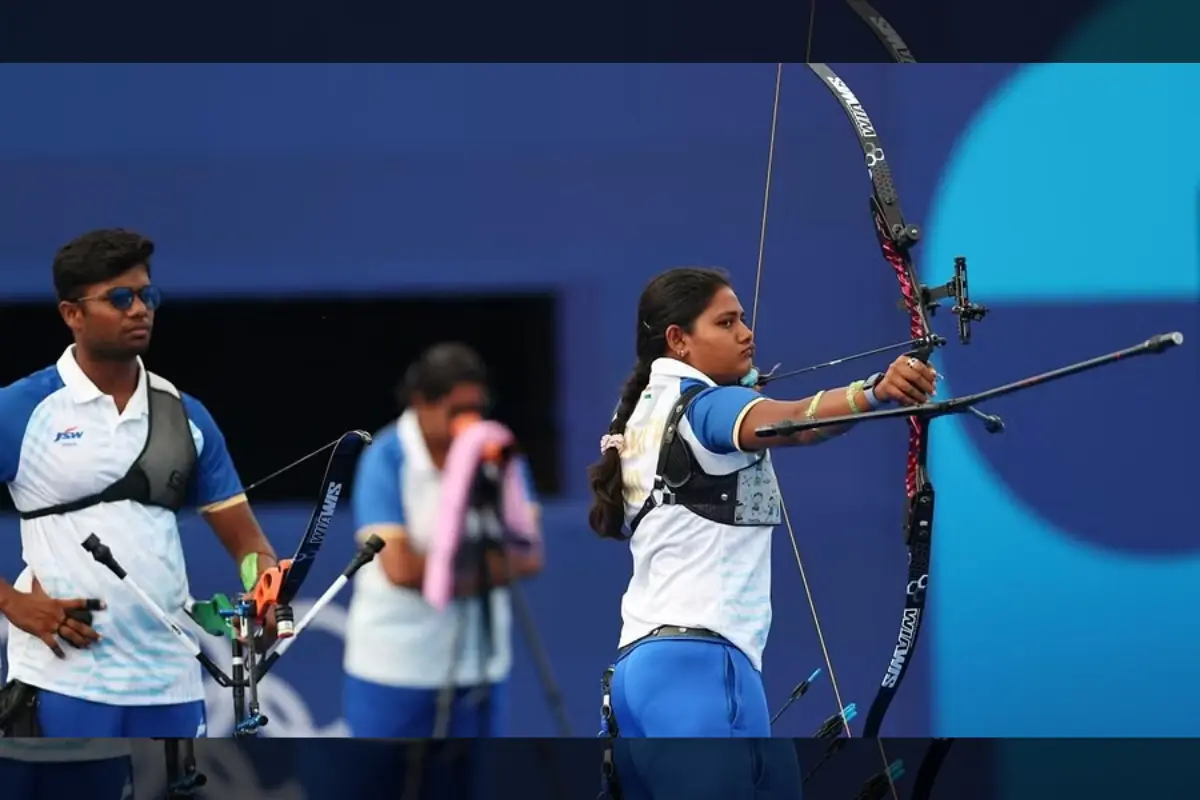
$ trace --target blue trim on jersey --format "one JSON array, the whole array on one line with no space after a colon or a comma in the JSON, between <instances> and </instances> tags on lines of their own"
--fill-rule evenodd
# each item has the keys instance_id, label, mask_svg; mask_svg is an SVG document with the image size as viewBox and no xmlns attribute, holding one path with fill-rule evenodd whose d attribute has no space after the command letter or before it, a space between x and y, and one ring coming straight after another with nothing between
<instances>
[{"instance_id":1,"label":"blue trim on jersey","mask_svg":"<svg viewBox=\"0 0 1200 800\"><path fill-rule=\"evenodd\" d=\"M26 429L34 411L43 400L65 387L56 365L51 365L0 389L0 482L10 483L16 479Z\"/></svg>"},{"instance_id":2,"label":"blue trim on jersey","mask_svg":"<svg viewBox=\"0 0 1200 800\"><path fill-rule=\"evenodd\" d=\"M201 507L224 501L243 493L243 485L228 452L225 438L207 408L197 399L185 393L181 393L181 399L190 420L202 433L203 445L198 457L197 468L194 473L188 499L190 505Z\"/></svg>"},{"instance_id":3,"label":"blue trim on jersey","mask_svg":"<svg viewBox=\"0 0 1200 800\"><path fill-rule=\"evenodd\" d=\"M403 466L404 458L397 425L393 423L377 433L372 444L361 455L357 466L351 497L351 502L356 530L371 525L387 524L404 525L406 521L400 487L400 473Z\"/></svg>"},{"instance_id":4,"label":"blue trim on jersey","mask_svg":"<svg viewBox=\"0 0 1200 800\"><path fill-rule=\"evenodd\" d=\"M734 428L739 418L750 404L762 397L756 390L740 386L716 386L707 388L694 397L686 412L686 416L697 442L708 451L717 454L730 454L738 452ZM681 378L680 393L684 393L696 386L707 385L697 379Z\"/></svg>"},{"instance_id":5,"label":"blue trim on jersey","mask_svg":"<svg viewBox=\"0 0 1200 800\"><path fill-rule=\"evenodd\" d=\"M532 504L538 504L540 501L535 488L530 467L526 459L519 456L515 460L515 465L523 482L527 500Z\"/></svg>"}]
</instances>

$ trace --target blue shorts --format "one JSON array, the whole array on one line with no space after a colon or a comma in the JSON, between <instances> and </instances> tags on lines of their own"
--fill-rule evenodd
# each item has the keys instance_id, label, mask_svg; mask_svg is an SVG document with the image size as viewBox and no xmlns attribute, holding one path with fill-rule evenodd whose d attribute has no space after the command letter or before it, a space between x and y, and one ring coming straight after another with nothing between
<instances>
[{"instance_id":1,"label":"blue shorts","mask_svg":"<svg viewBox=\"0 0 1200 800\"><path fill-rule=\"evenodd\" d=\"M90 800L133 800L132 762L128 757L92 761L70 762L28 762L0 757L0 783L4 800L59 800L63 798L86 798Z\"/></svg>"},{"instance_id":2,"label":"blue shorts","mask_svg":"<svg viewBox=\"0 0 1200 800\"><path fill-rule=\"evenodd\" d=\"M428 738L434 734L440 689L393 687L346 676L344 686L344 716L354 738ZM503 736L507 714L507 685L502 682L491 685L486 692L486 703L480 703L481 692L471 689L456 689L451 709L449 732L450 738L491 738Z\"/></svg>"},{"instance_id":3,"label":"blue shorts","mask_svg":"<svg viewBox=\"0 0 1200 800\"><path fill-rule=\"evenodd\" d=\"M629 800L674 796L761 800L772 798L795 800L801 796L802 782L795 746L790 739L770 739L770 717L761 676L741 651L725 641L708 639L650 639L633 647L618 661L612 678L611 703L621 737L614 741L614 755L619 783ZM740 742L694 741L695 737L736 739Z\"/></svg>"},{"instance_id":4,"label":"blue shorts","mask_svg":"<svg viewBox=\"0 0 1200 800\"><path fill-rule=\"evenodd\" d=\"M39 689L38 704L38 720L45 738L203 738L206 734L206 710L203 701L182 704L149 706L115 706L89 701Z\"/></svg>"},{"instance_id":5,"label":"blue shorts","mask_svg":"<svg viewBox=\"0 0 1200 800\"><path fill-rule=\"evenodd\" d=\"M503 682L492 685L486 693L486 705L478 704L479 693L468 689L456 689L451 710L448 741L427 742L429 749L417 752L415 742L358 742L346 740L314 740L300 745L297 752L303 754L296 768L309 800L395 800L414 776L415 756L422 753L420 797L481 797L486 784L488 750L477 742L456 740L498 737L504 732L507 713L507 686ZM359 739L429 739L434 733L440 689L390 687L346 675L343 712L352 736Z\"/></svg>"}]
</instances>

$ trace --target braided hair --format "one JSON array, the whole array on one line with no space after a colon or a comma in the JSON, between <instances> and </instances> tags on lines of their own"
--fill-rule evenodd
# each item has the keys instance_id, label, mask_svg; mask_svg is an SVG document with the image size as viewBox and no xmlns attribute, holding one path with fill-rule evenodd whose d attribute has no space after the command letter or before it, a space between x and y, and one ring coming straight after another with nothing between
<instances>
[{"instance_id":1,"label":"braided hair","mask_svg":"<svg viewBox=\"0 0 1200 800\"><path fill-rule=\"evenodd\" d=\"M636 337L636 361L622 388L620 400L608 429L608 434L623 434L641 394L648 384L653 360L668 355L667 330L673 325L690 333L695 323L720 289L730 286L728 275L722 270L706 268L675 268L659 274L645 288L639 298ZM625 507L620 455L614 448L604 451L599 460L589 467L588 474L593 500L589 513L589 527L602 538L625 539L622 533Z\"/></svg>"}]
</instances>

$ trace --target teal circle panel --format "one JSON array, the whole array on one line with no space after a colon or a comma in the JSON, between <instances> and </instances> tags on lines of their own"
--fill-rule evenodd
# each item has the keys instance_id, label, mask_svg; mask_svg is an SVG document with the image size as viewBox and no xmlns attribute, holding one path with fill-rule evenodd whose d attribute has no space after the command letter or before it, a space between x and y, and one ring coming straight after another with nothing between
<instances>
[{"instance_id":1,"label":"teal circle panel","mask_svg":"<svg viewBox=\"0 0 1200 800\"><path fill-rule=\"evenodd\" d=\"M1129 345L1152 333L1182 329L1192 340L1170 357L1103 370L1105 383L1065 382L1024 394L1046 404L1078 404L1102 423L1085 433L1105 445L1103 459L1063 474L1060 493L1019 491L1022 470L1037 470L1040 455L1064 446L1070 415L1054 423L1010 416L1009 428L1025 424L1039 429L1028 451L989 457L986 442L961 418L936 423L930 454L938 491L933 640L934 729L937 735L1015 737L1060 736L1200 736L1200 622L1200 492L1186 491L1187 458L1132 461L1155 447L1140 437L1172 435L1163 451L1192 453L1198 428L1179 405L1195 389L1200 299L1200 159L1192 158L1190 139L1200 120L1200 64L1044 64L1020 69L984 106L965 129L945 170L929 215L924 263L940 269L966 252L972 265L972 298L994 306L995 315L1033 320L1064 311L1064 351L1097 354L1088 341L1103 339L1101 327L1130 327ZM1142 553L1075 529L1083 519L1101 519L1116 509L1128 511L1148 536L1170 539L1174 547ZM1099 492L1086 469L1135 470L1143 482L1126 495ZM950 355L954 380L966 372L974 391L988 365L962 369ZM1153 471L1170 472L1170 497L1154 496ZM1121 415L1161 416L1149 427L1132 424ZM1006 343L1012 348L1038 346L1030 335ZM1161 329L1144 330L1146 321L1162 322Z\"/></svg>"}]
</instances>

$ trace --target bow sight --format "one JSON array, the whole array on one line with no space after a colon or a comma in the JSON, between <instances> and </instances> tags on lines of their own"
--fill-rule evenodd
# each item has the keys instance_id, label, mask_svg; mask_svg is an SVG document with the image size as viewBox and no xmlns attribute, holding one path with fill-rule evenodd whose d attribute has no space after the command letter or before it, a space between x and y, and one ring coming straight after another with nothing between
<instances>
[{"instance_id":1,"label":"bow sight","mask_svg":"<svg viewBox=\"0 0 1200 800\"><path fill-rule=\"evenodd\" d=\"M940 306L939 301L949 298L955 302L950 311L958 318L958 336L961 344L969 344L971 340L971 323L980 321L990 312L986 306L971 302L969 295L967 273L967 259L961 255L954 259L954 277L944 285L932 288L926 285L918 286L919 299L929 315L933 316ZM936 347L946 344L944 338L930 334L931 344ZM904 300L898 300L897 307L903 311L908 311ZM909 226L914 237L918 235L916 226Z\"/></svg>"},{"instance_id":2,"label":"bow sight","mask_svg":"<svg viewBox=\"0 0 1200 800\"><path fill-rule=\"evenodd\" d=\"M928 317L932 317L944 299L951 299L954 304L950 310L958 319L958 335L960 343L969 345L971 338L971 323L981 321L990 311L986 306L972 302L969 295L966 257L960 256L954 259L954 277L941 286L933 287L922 284L916 286L914 294L919 300L921 308ZM926 361L934 350L945 345L948 340L927 328L923 335L901 342L884 346L799 369L779 372L779 363L768 373L756 373L755 385L760 390L770 383L787 378L900 349L907 348L909 356ZM919 240L920 230L915 224L900 225L894 225L895 247L904 253ZM987 433L1002 433L1006 426L1000 415L987 414L971 405L960 409L982 422ZM896 302L900 311L909 311L906 298Z\"/></svg>"}]
</instances>

